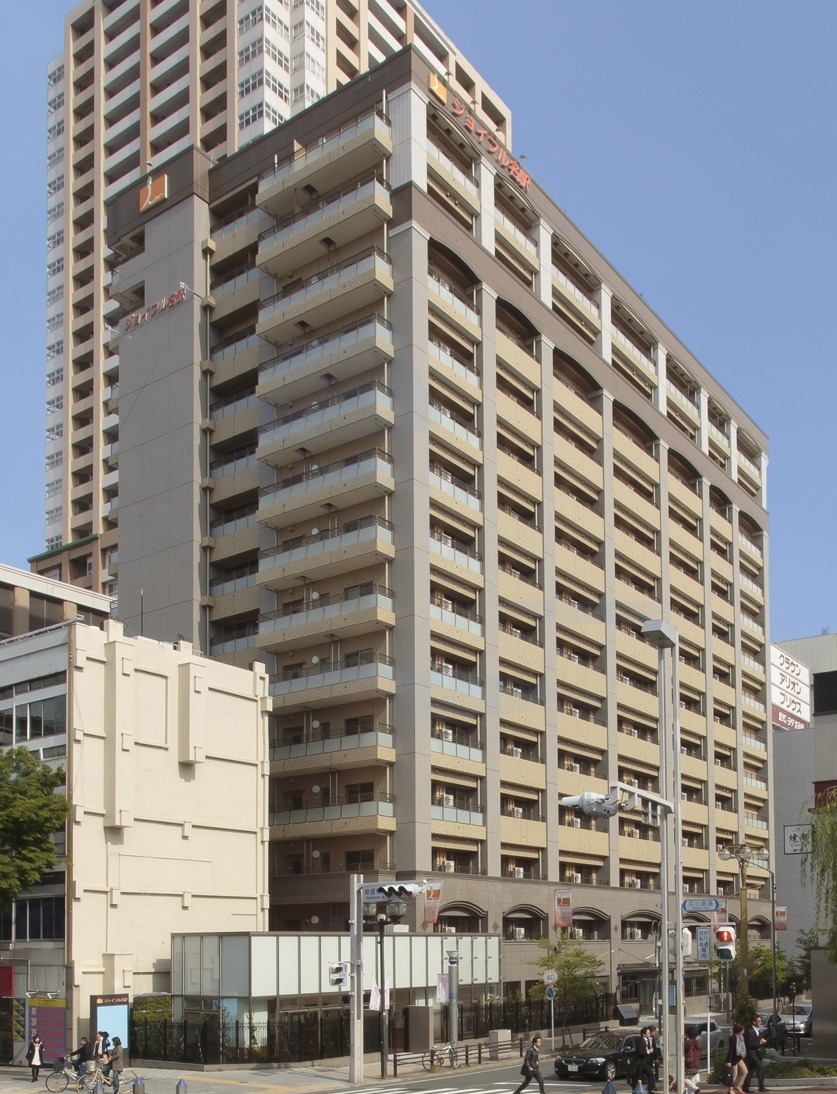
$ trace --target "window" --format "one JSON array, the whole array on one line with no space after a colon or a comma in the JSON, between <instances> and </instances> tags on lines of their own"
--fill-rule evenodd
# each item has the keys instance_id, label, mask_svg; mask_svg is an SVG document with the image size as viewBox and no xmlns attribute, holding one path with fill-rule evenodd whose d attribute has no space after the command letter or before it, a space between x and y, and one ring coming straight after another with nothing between
<instances>
[{"instance_id":1,"label":"window","mask_svg":"<svg viewBox=\"0 0 837 1094\"><path fill-rule=\"evenodd\" d=\"M46 325L48 334L53 333L63 326L63 312L48 319Z\"/></svg>"},{"instance_id":2,"label":"window","mask_svg":"<svg viewBox=\"0 0 837 1094\"><path fill-rule=\"evenodd\" d=\"M48 128L47 133L48 142L50 142L63 134L64 130L64 121L62 119Z\"/></svg>"},{"instance_id":3,"label":"window","mask_svg":"<svg viewBox=\"0 0 837 1094\"><path fill-rule=\"evenodd\" d=\"M59 285L47 292L47 306L48 307L57 303L63 299L63 285Z\"/></svg>"},{"instance_id":4,"label":"window","mask_svg":"<svg viewBox=\"0 0 837 1094\"><path fill-rule=\"evenodd\" d=\"M350 784L345 787L347 803L354 803L374 801L374 785L371 781L355 784Z\"/></svg>"},{"instance_id":5,"label":"window","mask_svg":"<svg viewBox=\"0 0 837 1094\"><path fill-rule=\"evenodd\" d=\"M46 400L46 408L47 414L57 413L63 409L63 395L59 395Z\"/></svg>"},{"instance_id":6,"label":"window","mask_svg":"<svg viewBox=\"0 0 837 1094\"><path fill-rule=\"evenodd\" d=\"M47 219L47 224L52 224L57 220L62 218L64 214L64 202L60 202L55 206L48 210Z\"/></svg>"},{"instance_id":7,"label":"window","mask_svg":"<svg viewBox=\"0 0 837 1094\"><path fill-rule=\"evenodd\" d=\"M65 733L66 729L66 696L62 694L57 696L20 705L15 708L15 744L24 743L29 740L39 739Z\"/></svg>"},{"instance_id":8,"label":"window","mask_svg":"<svg viewBox=\"0 0 837 1094\"><path fill-rule=\"evenodd\" d=\"M361 872L363 868L370 869L374 868L374 850L370 849L363 849L361 850L347 850L345 856L345 868L347 872Z\"/></svg>"},{"instance_id":9,"label":"window","mask_svg":"<svg viewBox=\"0 0 837 1094\"><path fill-rule=\"evenodd\" d=\"M63 146L48 155L47 162L47 168L50 170L61 164L64 159L64 148Z\"/></svg>"},{"instance_id":10,"label":"window","mask_svg":"<svg viewBox=\"0 0 837 1094\"><path fill-rule=\"evenodd\" d=\"M45 550L48 551L60 548L63 544L63 538L60 534L56 536L48 537L45 541Z\"/></svg>"},{"instance_id":11,"label":"window","mask_svg":"<svg viewBox=\"0 0 837 1094\"><path fill-rule=\"evenodd\" d=\"M64 267L64 262L63 255L57 259L47 264L47 276L50 278L62 272Z\"/></svg>"},{"instance_id":12,"label":"window","mask_svg":"<svg viewBox=\"0 0 837 1094\"><path fill-rule=\"evenodd\" d=\"M261 118L266 117L269 122L274 125L281 125L282 119L276 110L267 103L260 103L239 114L239 130L243 129L252 124Z\"/></svg>"},{"instance_id":13,"label":"window","mask_svg":"<svg viewBox=\"0 0 837 1094\"><path fill-rule=\"evenodd\" d=\"M22 899L15 901L13 908L4 914L0 922L0 940L12 941L12 926L14 930L14 938L19 941L43 939L64 939L64 931L65 909L63 896Z\"/></svg>"},{"instance_id":14,"label":"window","mask_svg":"<svg viewBox=\"0 0 837 1094\"><path fill-rule=\"evenodd\" d=\"M51 470L63 465L63 452L59 451L59 452L51 454L46 457L46 470Z\"/></svg>"},{"instance_id":15,"label":"window","mask_svg":"<svg viewBox=\"0 0 837 1094\"><path fill-rule=\"evenodd\" d=\"M266 71L264 74L264 83L269 89L286 103L290 103L290 89L283 84L271 73Z\"/></svg>"},{"instance_id":16,"label":"window","mask_svg":"<svg viewBox=\"0 0 837 1094\"><path fill-rule=\"evenodd\" d=\"M47 249L52 250L62 245L64 238L64 231L62 229L48 236L47 241Z\"/></svg>"},{"instance_id":17,"label":"window","mask_svg":"<svg viewBox=\"0 0 837 1094\"><path fill-rule=\"evenodd\" d=\"M262 40L258 40L251 43L247 46L239 51L238 58L239 66L242 66L261 54L263 50L263 44Z\"/></svg>"},{"instance_id":18,"label":"window","mask_svg":"<svg viewBox=\"0 0 837 1094\"><path fill-rule=\"evenodd\" d=\"M264 44L264 48L266 55L282 68L286 72L290 71L289 61L287 57L275 44L271 42L269 38L265 38Z\"/></svg>"},{"instance_id":19,"label":"window","mask_svg":"<svg viewBox=\"0 0 837 1094\"><path fill-rule=\"evenodd\" d=\"M63 190L64 186L64 176L60 175L48 183L47 190L47 196L50 197Z\"/></svg>"},{"instance_id":20,"label":"window","mask_svg":"<svg viewBox=\"0 0 837 1094\"><path fill-rule=\"evenodd\" d=\"M63 380L63 376L64 372L63 367L58 368L47 373L46 382L48 387L54 386L61 383Z\"/></svg>"},{"instance_id":21,"label":"window","mask_svg":"<svg viewBox=\"0 0 837 1094\"><path fill-rule=\"evenodd\" d=\"M55 68L52 72L48 73L47 80L48 89L52 88L62 81L64 76L64 65L62 64Z\"/></svg>"},{"instance_id":22,"label":"window","mask_svg":"<svg viewBox=\"0 0 837 1094\"><path fill-rule=\"evenodd\" d=\"M46 510L45 517L45 524L49 525L57 523L61 521L63 513L63 506L59 506L54 508Z\"/></svg>"},{"instance_id":23,"label":"window","mask_svg":"<svg viewBox=\"0 0 837 1094\"><path fill-rule=\"evenodd\" d=\"M63 438L63 423L58 423L60 424L48 426L46 430L46 441L48 442Z\"/></svg>"},{"instance_id":24,"label":"window","mask_svg":"<svg viewBox=\"0 0 837 1094\"><path fill-rule=\"evenodd\" d=\"M59 339L47 346L46 355L48 361L62 355L64 350L64 343L63 339Z\"/></svg>"},{"instance_id":25,"label":"window","mask_svg":"<svg viewBox=\"0 0 837 1094\"><path fill-rule=\"evenodd\" d=\"M55 496L61 492L63 485L63 478L58 478L46 484L45 497L48 499Z\"/></svg>"},{"instance_id":26,"label":"window","mask_svg":"<svg viewBox=\"0 0 837 1094\"><path fill-rule=\"evenodd\" d=\"M62 108L64 103L64 93L62 92L57 95L48 101L47 106L48 115L52 115Z\"/></svg>"}]
</instances>

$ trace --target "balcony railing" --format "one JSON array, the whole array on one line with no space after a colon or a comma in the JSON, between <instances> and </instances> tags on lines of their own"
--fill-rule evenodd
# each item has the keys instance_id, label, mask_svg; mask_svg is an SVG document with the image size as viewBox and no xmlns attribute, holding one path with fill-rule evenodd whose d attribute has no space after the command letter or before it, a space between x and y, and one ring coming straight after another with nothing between
<instances>
[{"instance_id":1,"label":"balcony railing","mask_svg":"<svg viewBox=\"0 0 837 1094\"><path fill-rule=\"evenodd\" d=\"M299 304L315 300L330 290L363 274L374 270L384 276L390 276L392 267L389 257L375 246L337 265L312 276L300 284L286 288L261 303L259 314L260 322L276 316Z\"/></svg>"},{"instance_id":2,"label":"balcony railing","mask_svg":"<svg viewBox=\"0 0 837 1094\"><path fill-rule=\"evenodd\" d=\"M484 749L483 742L468 736L451 732L448 736L443 728L442 730L433 730L431 738L431 750L445 755L469 760L480 763L484 762Z\"/></svg>"},{"instance_id":3,"label":"balcony railing","mask_svg":"<svg viewBox=\"0 0 837 1094\"><path fill-rule=\"evenodd\" d=\"M442 598L436 597L431 597L430 606L430 616L441 621L468 631L470 633L481 636L483 635L483 621L481 616L467 609L458 606L454 606Z\"/></svg>"},{"instance_id":4,"label":"balcony railing","mask_svg":"<svg viewBox=\"0 0 837 1094\"><path fill-rule=\"evenodd\" d=\"M537 258L538 253L537 244L511 218L506 215L497 207L495 207L494 214L495 220L502 224L507 231L520 243L522 247L534 257Z\"/></svg>"},{"instance_id":5,"label":"balcony railing","mask_svg":"<svg viewBox=\"0 0 837 1094\"><path fill-rule=\"evenodd\" d=\"M766 743L756 737L744 732L743 737L744 744L759 750L766 752L767 748Z\"/></svg>"},{"instance_id":6,"label":"balcony railing","mask_svg":"<svg viewBox=\"0 0 837 1094\"><path fill-rule=\"evenodd\" d=\"M388 321L377 315L373 315L355 323L304 344L278 356L260 365L260 382L264 383L297 370L374 336L378 336L388 343L392 344L392 328Z\"/></svg>"},{"instance_id":7,"label":"balcony railing","mask_svg":"<svg viewBox=\"0 0 837 1094\"><path fill-rule=\"evenodd\" d=\"M651 372L656 373L656 365L638 345L620 330L616 327L612 325L611 332L616 341L630 350L632 354L636 355Z\"/></svg>"},{"instance_id":8,"label":"balcony railing","mask_svg":"<svg viewBox=\"0 0 837 1094\"><path fill-rule=\"evenodd\" d=\"M242 452L232 453L210 464L210 477L214 479L221 478L258 465L258 461L255 452L255 446Z\"/></svg>"},{"instance_id":9,"label":"balcony railing","mask_svg":"<svg viewBox=\"0 0 837 1094\"><path fill-rule=\"evenodd\" d=\"M739 576L739 580L742 585L762 596L764 595L764 591L763 587L740 571Z\"/></svg>"},{"instance_id":10,"label":"balcony railing","mask_svg":"<svg viewBox=\"0 0 837 1094\"><path fill-rule=\"evenodd\" d=\"M725 444L729 445L730 438L728 433L723 430L710 420L708 420L707 424L709 431Z\"/></svg>"},{"instance_id":11,"label":"balcony railing","mask_svg":"<svg viewBox=\"0 0 837 1094\"><path fill-rule=\"evenodd\" d=\"M763 712L766 710L766 706L764 702L753 697L744 692L742 695L742 702L746 705L752 708Z\"/></svg>"},{"instance_id":12,"label":"balcony railing","mask_svg":"<svg viewBox=\"0 0 837 1094\"><path fill-rule=\"evenodd\" d=\"M307 668L286 670L270 676L270 695L281 695L366 679L371 679L377 676L389 680L394 680L394 663L391 657L380 654L373 658L356 662L351 658L336 662L324 662L319 665Z\"/></svg>"},{"instance_id":13,"label":"balcony railing","mask_svg":"<svg viewBox=\"0 0 837 1094\"><path fill-rule=\"evenodd\" d=\"M376 380L367 383L359 387L343 391L332 397L318 401L293 412L280 417L275 421L259 427L259 440L262 445L285 438L297 432L321 425L367 406L380 405L383 409L392 411L394 405L391 389Z\"/></svg>"},{"instance_id":14,"label":"balcony railing","mask_svg":"<svg viewBox=\"0 0 837 1094\"><path fill-rule=\"evenodd\" d=\"M278 871L271 871L270 877L315 875L330 874L348 874L361 872L365 875L379 872L392 873L396 868L395 864L383 859L360 863L356 862L351 863L345 860L342 865L330 858L325 863L321 857L310 862L295 862Z\"/></svg>"},{"instance_id":15,"label":"balcony railing","mask_svg":"<svg viewBox=\"0 0 837 1094\"><path fill-rule=\"evenodd\" d=\"M255 393L251 392L245 395L234 395L228 399L219 401L213 404L210 411L210 416L213 421L218 421L259 404L259 400Z\"/></svg>"},{"instance_id":16,"label":"balcony railing","mask_svg":"<svg viewBox=\"0 0 837 1094\"><path fill-rule=\"evenodd\" d=\"M429 475L429 484L469 506L479 511L482 511L482 503L481 494L469 483L455 476L437 465L431 465Z\"/></svg>"},{"instance_id":17,"label":"balcony railing","mask_svg":"<svg viewBox=\"0 0 837 1094\"><path fill-rule=\"evenodd\" d=\"M313 622L326 621L371 608L393 612L394 608L393 591L385 586L372 584L369 591L356 590L330 596L326 594L306 601L298 605L290 605L259 615L259 634L268 634Z\"/></svg>"},{"instance_id":18,"label":"balcony railing","mask_svg":"<svg viewBox=\"0 0 837 1094\"><path fill-rule=\"evenodd\" d=\"M759 622L750 616L743 613L739 613L739 621L752 629L758 633L764 635L764 628Z\"/></svg>"},{"instance_id":19,"label":"balcony railing","mask_svg":"<svg viewBox=\"0 0 837 1094\"><path fill-rule=\"evenodd\" d=\"M256 584L256 572L234 578L221 578L214 580L210 583L210 594L215 597L226 595L252 587Z\"/></svg>"},{"instance_id":20,"label":"balcony railing","mask_svg":"<svg viewBox=\"0 0 837 1094\"><path fill-rule=\"evenodd\" d=\"M283 566L293 562L321 556L332 551L364 542L370 542L379 539L387 543L393 544L393 525L389 522L374 515L350 522L339 528L321 530L308 535L301 535L285 541L274 547L262 550L260 554L260 570L264 571Z\"/></svg>"},{"instance_id":21,"label":"balcony railing","mask_svg":"<svg viewBox=\"0 0 837 1094\"><path fill-rule=\"evenodd\" d=\"M737 459L742 464L756 476L759 478L761 477L761 468L739 450L737 453Z\"/></svg>"},{"instance_id":22,"label":"balcony railing","mask_svg":"<svg viewBox=\"0 0 837 1094\"><path fill-rule=\"evenodd\" d=\"M455 287L444 279L433 270L428 270L428 287L442 298L456 311L476 326L480 326L480 313L476 306Z\"/></svg>"},{"instance_id":23,"label":"balcony railing","mask_svg":"<svg viewBox=\"0 0 837 1094\"><path fill-rule=\"evenodd\" d=\"M481 450L482 446L480 431L474 426L451 411L438 401L431 399L429 405L429 418L442 426L464 441Z\"/></svg>"},{"instance_id":24,"label":"balcony railing","mask_svg":"<svg viewBox=\"0 0 837 1094\"><path fill-rule=\"evenodd\" d=\"M431 685L446 688L473 698L482 699L484 695L484 680L475 673L462 669L455 668L449 665L431 665L430 678Z\"/></svg>"},{"instance_id":25,"label":"balcony railing","mask_svg":"<svg viewBox=\"0 0 837 1094\"><path fill-rule=\"evenodd\" d=\"M384 475L392 476L393 461L387 454L376 449L357 454L321 467L288 477L274 484L260 489L261 508L296 497L300 497L328 486L346 481L374 471Z\"/></svg>"},{"instance_id":26,"label":"balcony railing","mask_svg":"<svg viewBox=\"0 0 837 1094\"><path fill-rule=\"evenodd\" d=\"M526 633L519 628L507 623L499 622L498 629L502 632L507 634L519 640L543 649L543 643L538 640L536 633Z\"/></svg>"},{"instance_id":27,"label":"balcony railing","mask_svg":"<svg viewBox=\"0 0 837 1094\"><path fill-rule=\"evenodd\" d=\"M258 221L262 213L255 205L243 212L235 212L212 228L211 235L216 242L232 234L251 223Z\"/></svg>"},{"instance_id":28,"label":"balcony railing","mask_svg":"<svg viewBox=\"0 0 837 1094\"><path fill-rule=\"evenodd\" d=\"M307 823L351 819L373 816L395 817L394 797L390 794L379 792L373 795L372 800L362 801L349 801L339 798L327 805L317 805L313 804L297 809L276 810L270 813L269 822L271 826L301 823Z\"/></svg>"},{"instance_id":29,"label":"balcony railing","mask_svg":"<svg viewBox=\"0 0 837 1094\"><path fill-rule=\"evenodd\" d=\"M321 158L365 132L379 128L385 136L390 136L390 121L377 107L375 110L340 128L285 160L274 169L266 171L260 178L259 187L260 192L282 181L309 164Z\"/></svg>"},{"instance_id":30,"label":"balcony railing","mask_svg":"<svg viewBox=\"0 0 837 1094\"><path fill-rule=\"evenodd\" d=\"M564 286L568 290L571 295L595 315L599 316L599 308L595 301L589 297L569 278L553 262L552 269L552 276Z\"/></svg>"},{"instance_id":31,"label":"balcony railing","mask_svg":"<svg viewBox=\"0 0 837 1094\"><path fill-rule=\"evenodd\" d=\"M287 240L337 213L349 208L365 198L375 194L383 201L389 201L390 186L376 175L362 180L351 186L326 196L316 203L277 221L276 225L262 232L259 237L260 251L262 252Z\"/></svg>"},{"instance_id":32,"label":"balcony railing","mask_svg":"<svg viewBox=\"0 0 837 1094\"><path fill-rule=\"evenodd\" d=\"M757 815L745 812L744 817L744 821L745 825L759 829L766 830L768 829L768 823L757 816Z\"/></svg>"},{"instance_id":33,"label":"balcony railing","mask_svg":"<svg viewBox=\"0 0 837 1094\"><path fill-rule=\"evenodd\" d=\"M666 388L671 393L681 402L695 414L699 414L699 407L696 401L676 386L670 379L666 378Z\"/></svg>"},{"instance_id":34,"label":"balcony railing","mask_svg":"<svg viewBox=\"0 0 837 1094\"><path fill-rule=\"evenodd\" d=\"M739 533L739 542L760 558L762 557L762 550L756 543L747 536L740 532Z\"/></svg>"},{"instance_id":35,"label":"balcony railing","mask_svg":"<svg viewBox=\"0 0 837 1094\"><path fill-rule=\"evenodd\" d=\"M481 807L472 808L465 806L461 807L455 806L445 806L434 802L430 808L431 820L439 820L456 823L482 826L484 822L484 813Z\"/></svg>"},{"instance_id":36,"label":"balcony railing","mask_svg":"<svg viewBox=\"0 0 837 1094\"><path fill-rule=\"evenodd\" d=\"M533 686L525 686L509 681L505 681L501 679L499 683L499 690L501 694L504 694L520 700L538 705L543 705L543 700L539 697L537 687Z\"/></svg>"},{"instance_id":37,"label":"balcony railing","mask_svg":"<svg viewBox=\"0 0 837 1094\"><path fill-rule=\"evenodd\" d=\"M227 339L210 350L210 359L216 363L235 356L249 349L260 346L261 342L260 338L254 333L239 334Z\"/></svg>"},{"instance_id":38,"label":"balcony railing","mask_svg":"<svg viewBox=\"0 0 837 1094\"><path fill-rule=\"evenodd\" d=\"M744 775L741 780L745 786L750 786L765 791L768 789L767 781L756 778L750 776Z\"/></svg>"},{"instance_id":39,"label":"balcony railing","mask_svg":"<svg viewBox=\"0 0 837 1094\"><path fill-rule=\"evenodd\" d=\"M253 512L229 519L221 518L211 523L210 529L212 537L217 537L233 533L239 531L257 524L257 514L255 510Z\"/></svg>"},{"instance_id":40,"label":"balcony railing","mask_svg":"<svg viewBox=\"0 0 837 1094\"><path fill-rule=\"evenodd\" d=\"M352 732L344 726L341 734L324 737L318 732L311 731L310 739L301 742L275 745L270 748L270 760L282 760L317 755L327 755L331 753L351 750L366 747L394 747L393 726L375 722L373 728L356 730Z\"/></svg>"},{"instance_id":41,"label":"balcony railing","mask_svg":"<svg viewBox=\"0 0 837 1094\"><path fill-rule=\"evenodd\" d=\"M261 271L255 266L245 266L231 274L211 283L210 291L213 296L218 296L230 292L258 279Z\"/></svg>"},{"instance_id":42,"label":"balcony railing","mask_svg":"<svg viewBox=\"0 0 837 1094\"><path fill-rule=\"evenodd\" d=\"M475 369L474 365L451 351L449 347L431 337L428 341L428 354L447 366L455 373L477 388L481 388L481 378L479 372Z\"/></svg>"}]
</instances>

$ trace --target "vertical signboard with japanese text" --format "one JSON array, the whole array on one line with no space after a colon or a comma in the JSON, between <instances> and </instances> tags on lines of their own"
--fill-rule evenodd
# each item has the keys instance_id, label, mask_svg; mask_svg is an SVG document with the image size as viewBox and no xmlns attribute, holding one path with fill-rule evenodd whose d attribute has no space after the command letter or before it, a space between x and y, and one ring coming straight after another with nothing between
<instances>
[{"instance_id":1,"label":"vertical signboard with japanese text","mask_svg":"<svg viewBox=\"0 0 837 1094\"><path fill-rule=\"evenodd\" d=\"M812 677L811 670L777 646L773 645L770 648L770 682L772 723L775 728L793 730L811 728L811 695Z\"/></svg>"}]
</instances>

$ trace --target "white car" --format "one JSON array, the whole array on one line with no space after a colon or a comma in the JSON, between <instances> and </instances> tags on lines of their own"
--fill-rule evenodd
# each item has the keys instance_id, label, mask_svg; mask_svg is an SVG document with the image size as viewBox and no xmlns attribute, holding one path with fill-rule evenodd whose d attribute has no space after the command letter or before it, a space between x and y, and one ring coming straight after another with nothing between
<instances>
[{"instance_id":1,"label":"white car","mask_svg":"<svg viewBox=\"0 0 837 1094\"><path fill-rule=\"evenodd\" d=\"M711 1051L714 1052L725 1047L728 1043L729 1035L727 1030L719 1027L714 1019L710 1021L709 1035ZM707 1025L706 1020L700 1021L687 1022L687 1025L692 1025L698 1030L697 1039L701 1047L701 1054L706 1055Z\"/></svg>"},{"instance_id":2,"label":"white car","mask_svg":"<svg viewBox=\"0 0 837 1094\"><path fill-rule=\"evenodd\" d=\"M792 1035L812 1036L812 1002L798 1002L793 1011L783 1012L780 1016L785 1025L788 1035Z\"/></svg>"}]
</instances>

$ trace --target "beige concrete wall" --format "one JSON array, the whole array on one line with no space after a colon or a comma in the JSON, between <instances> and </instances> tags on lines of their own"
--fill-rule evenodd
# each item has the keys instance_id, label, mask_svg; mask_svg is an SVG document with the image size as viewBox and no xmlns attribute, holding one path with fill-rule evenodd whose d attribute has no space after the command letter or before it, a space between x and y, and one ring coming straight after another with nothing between
<instances>
[{"instance_id":1,"label":"beige concrete wall","mask_svg":"<svg viewBox=\"0 0 837 1094\"><path fill-rule=\"evenodd\" d=\"M263 930L267 928L267 714L271 704L262 667L247 671L202 658L184 641L175 647L125 635L121 624L111 620L102 631L76 624L71 632L68 725L68 791L73 805L68 830L68 1004L71 1008L71 1037L84 1033L90 993L168 990L172 931Z\"/></svg>"}]
</instances>

